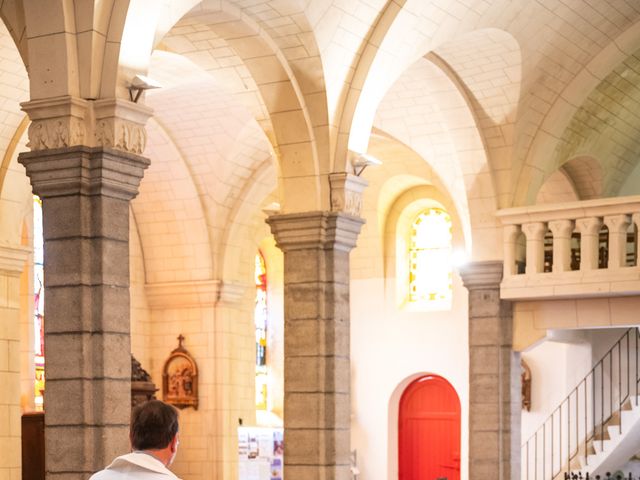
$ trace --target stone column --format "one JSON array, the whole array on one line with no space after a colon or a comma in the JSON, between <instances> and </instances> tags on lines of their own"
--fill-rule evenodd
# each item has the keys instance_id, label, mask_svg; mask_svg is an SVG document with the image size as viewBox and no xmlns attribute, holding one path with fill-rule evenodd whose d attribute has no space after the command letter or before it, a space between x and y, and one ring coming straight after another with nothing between
<instances>
[{"instance_id":1,"label":"stone column","mask_svg":"<svg viewBox=\"0 0 640 480\"><path fill-rule=\"evenodd\" d=\"M512 314L510 302L500 301L500 283L503 271L502 261L471 263L461 271L462 280L469 293L469 354L470 358L469 415L469 480L497 479L495 480L520 479L520 355L512 350Z\"/></svg>"},{"instance_id":2,"label":"stone column","mask_svg":"<svg viewBox=\"0 0 640 480\"><path fill-rule=\"evenodd\" d=\"M297 214L275 215L266 220L270 225L278 246L284 253L284 308L285 312L284 349L284 380L285 476L302 480L348 480L350 460L350 393L349 252L354 247L363 221L356 216L337 212L308 212Z\"/></svg>"},{"instance_id":3,"label":"stone column","mask_svg":"<svg viewBox=\"0 0 640 480\"><path fill-rule=\"evenodd\" d=\"M0 443L2 450L0 457L0 479L19 479L21 474L21 424L20 391L20 277L28 254L28 249L21 247L14 247L0 244Z\"/></svg>"},{"instance_id":4,"label":"stone column","mask_svg":"<svg viewBox=\"0 0 640 480\"><path fill-rule=\"evenodd\" d=\"M45 415L46 479L87 479L92 472L102 468L116 456L128 452L128 429L130 412L129 225L129 203L137 194L140 180L150 161L139 155L144 148L144 122L150 112L143 107L114 100L94 102L68 98L34 102L22 106L33 120L29 130L31 152L19 154L19 162L25 166L34 191L43 201L45 280L45 346L46 366ZM131 121L136 114L140 121Z\"/></svg>"}]
</instances>

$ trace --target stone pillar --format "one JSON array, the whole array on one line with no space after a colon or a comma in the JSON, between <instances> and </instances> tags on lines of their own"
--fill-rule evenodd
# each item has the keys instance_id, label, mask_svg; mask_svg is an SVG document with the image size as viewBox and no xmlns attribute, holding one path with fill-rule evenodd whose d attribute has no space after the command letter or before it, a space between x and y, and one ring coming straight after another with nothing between
<instances>
[{"instance_id":1,"label":"stone pillar","mask_svg":"<svg viewBox=\"0 0 640 480\"><path fill-rule=\"evenodd\" d=\"M21 474L21 424L20 389L20 276L28 255L28 249L21 247L13 247L0 244L0 400L0 443L2 450L0 457L0 479L19 479Z\"/></svg>"},{"instance_id":2,"label":"stone pillar","mask_svg":"<svg viewBox=\"0 0 640 480\"><path fill-rule=\"evenodd\" d=\"M64 98L27 103L22 106L32 119L29 134L31 152L19 154L19 162L25 166L34 191L43 201L45 280L45 345L46 367L45 415L46 479L84 480L118 456L129 451L128 430L130 410L129 207L129 203L137 194L140 180L150 161L139 155L144 148L145 134L143 124L150 113L145 107L114 100L89 102L81 99Z\"/></svg>"},{"instance_id":3,"label":"stone pillar","mask_svg":"<svg viewBox=\"0 0 640 480\"><path fill-rule=\"evenodd\" d=\"M469 352L470 360L469 371L470 377L469 398L469 480L497 479L495 480L520 479L520 355L512 350L512 314L510 302L500 301L500 283L503 271L502 261L472 262L461 271L462 280L469 293Z\"/></svg>"},{"instance_id":4,"label":"stone pillar","mask_svg":"<svg viewBox=\"0 0 640 480\"><path fill-rule=\"evenodd\" d=\"M354 247L363 221L356 216L337 212L309 212L297 214L275 215L266 220L270 225L278 246L284 253L284 309L285 313L284 348L284 380L285 476L302 480L348 480L350 476L350 393L349 252Z\"/></svg>"}]
</instances>

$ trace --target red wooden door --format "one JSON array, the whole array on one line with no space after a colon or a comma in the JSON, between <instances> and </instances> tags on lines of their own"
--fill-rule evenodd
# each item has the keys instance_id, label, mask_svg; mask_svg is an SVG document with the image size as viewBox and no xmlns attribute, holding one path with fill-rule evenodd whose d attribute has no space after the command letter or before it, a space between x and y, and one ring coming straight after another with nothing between
<instances>
[{"instance_id":1,"label":"red wooden door","mask_svg":"<svg viewBox=\"0 0 640 480\"><path fill-rule=\"evenodd\" d=\"M417 379L408 386L401 397L399 411L399 480L433 480L445 477L449 480L460 480L460 402L455 390L445 378L434 375L427 375Z\"/></svg>"}]
</instances>

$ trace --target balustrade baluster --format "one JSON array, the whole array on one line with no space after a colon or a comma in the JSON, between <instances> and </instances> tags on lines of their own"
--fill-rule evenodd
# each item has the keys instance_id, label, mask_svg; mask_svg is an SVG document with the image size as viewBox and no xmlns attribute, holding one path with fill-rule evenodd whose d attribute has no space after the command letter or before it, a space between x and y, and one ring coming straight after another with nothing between
<instances>
[{"instance_id":1,"label":"balustrade baluster","mask_svg":"<svg viewBox=\"0 0 640 480\"><path fill-rule=\"evenodd\" d=\"M570 271L571 269L571 239L574 228L574 222L571 220L555 220L548 223L549 228L553 234L553 266L552 270L554 273Z\"/></svg>"},{"instance_id":2,"label":"balustrade baluster","mask_svg":"<svg viewBox=\"0 0 640 480\"><path fill-rule=\"evenodd\" d=\"M598 260L599 234L602 224L602 219L598 217L589 217L576 220L576 229L580 232L581 236L580 263L580 271L593 270L598 269Z\"/></svg>"},{"instance_id":3,"label":"balustrade baluster","mask_svg":"<svg viewBox=\"0 0 640 480\"><path fill-rule=\"evenodd\" d=\"M619 268L626 265L626 251L627 233L628 227L631 222L630 216L625 214L618 215L606 216L603 221L609 230L608 253L608 268Z\"/></svg>"},{"instance_id":4,"label":"balustrade baluster","mask_svg":"<svg viewBox=\"0 0 640 480\"><path fill-rule=\"evenodd\" d=\"M504 246L504 277L515 275L518 273L517 268L517 247L518 249L517 241L522 228L518 225L506 225L503 230Z\"/></svg>"},{"instance_id":5,"label":"balustrade baluster","mask_svg":"<svg viewBox=\"0 0 640 480\"><path fill-rule=\"evenodd\" d=\"M534 274L543 272L544 264L544 237L547 230L546 224L542 222L533 222L522 225L522 230L525 234L526 238L526 274Z\"/></svg>"}]
</instances>

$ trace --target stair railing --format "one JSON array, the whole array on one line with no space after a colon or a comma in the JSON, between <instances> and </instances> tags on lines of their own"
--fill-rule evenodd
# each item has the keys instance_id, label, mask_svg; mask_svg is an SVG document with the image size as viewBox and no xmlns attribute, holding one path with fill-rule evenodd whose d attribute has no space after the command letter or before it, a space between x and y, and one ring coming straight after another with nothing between
<instances>
[{"instance_id":1,"label":"stair railing","mask_svg":"<svg viewBox=\"0 0 640 480\"><path fill-rule=\"evenodd\" d=\"M588 467L588 458L598 446L603 450L605 441L609 435L608 426L618 426L622 434L621 413L623 408L631 407L632 396L637 406L639 390L639 347L640 333L636 327L627 330L549 416L536 432L522 445L522 480L553 480L564 471L581 470L580 457L584 456L584 462Z\"/></svg>"}]
</instances>

